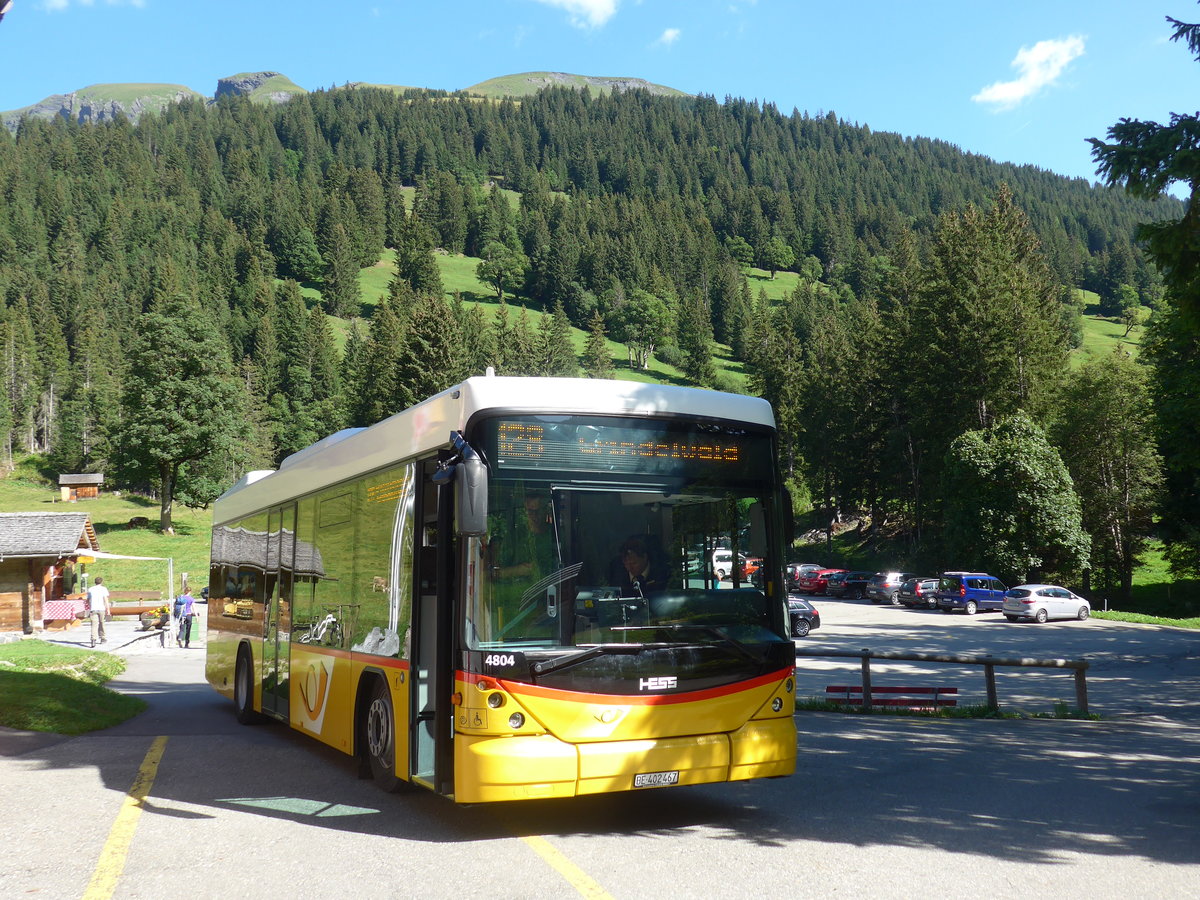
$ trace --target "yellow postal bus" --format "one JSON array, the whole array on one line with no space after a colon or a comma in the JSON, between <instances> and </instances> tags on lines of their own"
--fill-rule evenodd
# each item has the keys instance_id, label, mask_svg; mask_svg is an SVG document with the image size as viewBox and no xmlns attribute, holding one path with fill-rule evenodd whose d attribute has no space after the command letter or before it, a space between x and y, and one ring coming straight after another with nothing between
<instances>
[{"instance_id":1,"label":"yellow postal bus","mask_svg":"<svg viewBox=\"0 0 1200 900\"><path fill-rule=\"evenodd\" d=\"M251 472L217 501L214 511L206 672L209 683L233 701L240 722L276 719L358 759L360 773L390 790L415 784L464 803L565 796L788 775L795 769L794 646L788 636L781 550L786 513L778 480L773 413L765 400L700 390L600 380L496 377L475 377L368 428L341 431L285 459L276 472ZM718 575L711 564L717 550L763 558L765 578L749 584L737 567Z\"/></svg>"}]
</instances>

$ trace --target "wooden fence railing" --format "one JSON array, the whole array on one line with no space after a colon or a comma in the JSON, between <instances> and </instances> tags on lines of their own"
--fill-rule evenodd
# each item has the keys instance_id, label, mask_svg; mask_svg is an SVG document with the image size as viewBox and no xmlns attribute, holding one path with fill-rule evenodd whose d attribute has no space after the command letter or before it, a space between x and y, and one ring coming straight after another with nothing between
<instances>
[{"instance_id":1,"label":"wooden fence railing","mask_svg":"<svg viewBox=\"0 0 1200 900\"><path fill-rule=\"evenodd\" d=\"M937 654L882 651L875 652L865 648L860 651L829 651L797 649L796 657L835 658L859 658L862 662L862 701L864 708L872 705L870 660L874 659L900 661L931 662L982 666L984 670L988 708L999 709L994 669L998 666L1008 667L1068 669L1074 670L1074 679L1076 698L1076 708L1084 715L1088 714L1088 701L1086 675L1089 664L1087 660L1013 658L951 654Z\"/></svg>"}]
</instances>

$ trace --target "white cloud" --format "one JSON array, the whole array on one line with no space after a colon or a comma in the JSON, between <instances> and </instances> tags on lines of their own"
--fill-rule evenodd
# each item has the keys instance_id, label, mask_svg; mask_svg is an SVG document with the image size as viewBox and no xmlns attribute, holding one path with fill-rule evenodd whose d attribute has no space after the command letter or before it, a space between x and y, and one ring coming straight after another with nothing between
<instances>
[{"instance_id":1,"label":"white cloud","mask_svg":"<svg viewBox=\"0 0 1200 900\"><path fill-rule=\"evenodd\" d=\"M1016 80L992 83L971 98L975 102L994 105L998 111L1012 109L1024 100L1055 82L1073 60L1083 55L1085 39L1081 36L1075 35L1063 39L1039 41L1033 47L1021 47L1011 65L1019 72Z\"/></svg>"},{"instance_id":2,"label":"white cloud","mask_svg":"<svg viewBox=\"0 0 1200 900\"><path fill-rule=\"evenodd\" d=\"M654 43L656 45L670 47L678 40L681 35L681 30L677 28L666 28Z\"/></svg>"},{"instance_id":3,"label":"white cloud","mask_svg":"<svg viewBox=\"0 0 1200 900\"><path fill-rule=\"evenodd\" d=\"M41 0L40 7L45 12L64 12L73 6L92 7L96 5L96 0ZM145 8L145 0L105 0L105 6L129 6L139 8Z\"/></svg>"},{"instance_id":4,"label":"white cloud","mask_svg":"<svg viewBox=\"0 0 1200 900\"><path fill-rule=\"evenodd\" d=\"M544 4L563 9L569 13L572 24L580 28L593 27L601 27L616 13L620 0L536 0Z\"/></svg>"}]
</instances>

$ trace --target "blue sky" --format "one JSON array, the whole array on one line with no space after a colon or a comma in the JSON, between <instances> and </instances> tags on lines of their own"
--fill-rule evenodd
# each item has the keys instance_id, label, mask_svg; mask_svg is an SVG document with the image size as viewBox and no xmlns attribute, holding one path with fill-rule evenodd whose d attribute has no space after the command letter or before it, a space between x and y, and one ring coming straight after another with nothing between
<instances>
[{"instance_id":1,"label":"blue sky","mask_svg":"<svg viewBox=\"0 0 1200 900\"><path fill-rule=\"evenodd\" d=\"M1191 0L879 0L840 3L829 0L419 0L15 0L0 26L0 110L16 109L52 95L107 81L181 83L211 97L221 76L247 71L278 70L309 91L356 81L458 89L498 75L540 70L643 78L691 93L756 98L814 114L830 111L874 130L938 138L998 160L1032 164L1066 175L1095 179L1086 137L1101 137L1121 116L1166 121L1172 112L1195 112L1200 96L1200 67L1182 44L1170 43L1166 14L1185 21L1200 20L1200 7Z\"/></svg>"}]
</instances>

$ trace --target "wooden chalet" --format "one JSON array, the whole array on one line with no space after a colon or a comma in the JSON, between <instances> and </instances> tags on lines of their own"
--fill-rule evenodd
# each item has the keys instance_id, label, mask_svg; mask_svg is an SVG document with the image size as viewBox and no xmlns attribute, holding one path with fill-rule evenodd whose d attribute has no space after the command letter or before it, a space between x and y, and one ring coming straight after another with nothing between
<instances>
[{"instance_id":1,"label":"wooden chalet","mask_svg":"<svg viewBox=\"0 0 1200 900\"><path fill-rule=\"evenodd\" d=\"M58 481L60 490L61 500L67 502L85 499L94 499L98 497L104 481L104 475L100 473L86 473L82 474L60 474Z\"/></svg>"},{"instance_id":2,"label":"wooden chalet","mask_svg":"<svg viewBox=\"0 0 1200 900\"><path fill-rule=\"evenodd\" d=\"M87 513L32 512L28 513L0 513L0 632L21 632L29 634L47 627L61 627L76 622L76 613L84 608L84 594L78 590L79 574L78 557L99 551L98 538Z\"/></svg>"}]
</instances>

